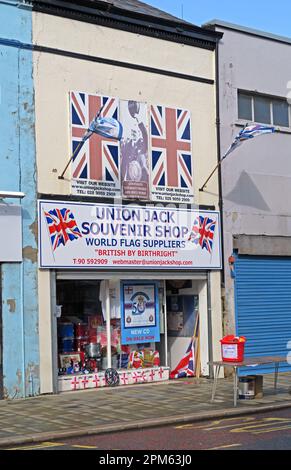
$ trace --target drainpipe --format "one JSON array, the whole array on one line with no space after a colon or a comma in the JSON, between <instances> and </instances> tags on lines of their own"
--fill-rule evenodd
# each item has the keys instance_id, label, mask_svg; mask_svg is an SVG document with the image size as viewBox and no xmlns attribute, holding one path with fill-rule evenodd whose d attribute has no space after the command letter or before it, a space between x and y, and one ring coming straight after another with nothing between
<instances>
[{"instance_id":1,"label":"drainpipe","mask_svg":"<svg viewBox=\"0 0 291 470\"><path fill-rule=\"evenodd\" d=\"M208 331L208 348L209 362L211 363L213 360L213 342L212 321L212 314L211 293L211 288L210 271L208 271L207 274L207 309ZM209 364L209 376L212 380L214 378L213 365Z\"/></svg>"},{"instance_id":2,"label":"drainpipe","mask_svg":"<svg viewBox=\"0 0 291 470\"><path fill-rule=\"evenodd\" d=\"M52 375L52 392L57 395L58 392L58 355L57 332L57 314L56 310L57 306L56 293L56 272L52 270L50 272L50 283L51 301L50 305L51 315L51 353Z\"/></svg>"},{"instance_id":3,"label":"drainpipe","mask_svg":"<svg viewBox=\"0 0 291 470\"><path fill-rule=\"evenodd\" d=\"M216 43L215 60L215 71L216 93L216 124L217 146L217 161L220 162L221 158L221 147L220 124L220 104L219 69L219 42ZM221 164L218 167L218 175L219 197L219 209L221 216L221 241L222 239L221 248L222 261L221 282L223 288L225 283L224 260L224 231L223 208L222 181L222 173Z\"/></svg>"}]
</instances>

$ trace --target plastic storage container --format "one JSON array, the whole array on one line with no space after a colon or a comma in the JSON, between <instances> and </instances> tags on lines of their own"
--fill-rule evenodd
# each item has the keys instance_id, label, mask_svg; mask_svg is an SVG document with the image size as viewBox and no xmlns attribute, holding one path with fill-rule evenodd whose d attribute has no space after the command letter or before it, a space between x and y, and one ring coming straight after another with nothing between
<instances>
[{"instance_id":1,"label":"plastic storage container","mask_svg":"<svg viewBox=\"0 0 291 470\"><path fill-rule=\"evenodd\" d=\"M246 340L247 339L243 336L240 337L232 335L229 335L220 340L221 344L221 350L222 360L226 362L242 362L244 358L244 348Z\"/></svg>"}]
</instances>

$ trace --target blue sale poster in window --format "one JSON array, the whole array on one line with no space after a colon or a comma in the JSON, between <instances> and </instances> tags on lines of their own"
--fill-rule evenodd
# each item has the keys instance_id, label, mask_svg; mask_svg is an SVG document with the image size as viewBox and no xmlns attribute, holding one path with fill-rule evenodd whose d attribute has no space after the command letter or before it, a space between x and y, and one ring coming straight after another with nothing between
<instances>
[{"instance_id":1,"label":"blue sale poster in window","mask_svg":"<svg viewBox=\"0 0 291 470\"><path fill-rule=\"evenodd\" d=\"M125 345L142 343L159 342L160 338L159 311L158 296L158 282L146 282L126 281L121 283L121 344Z\"/></svg>"}]
</instances>

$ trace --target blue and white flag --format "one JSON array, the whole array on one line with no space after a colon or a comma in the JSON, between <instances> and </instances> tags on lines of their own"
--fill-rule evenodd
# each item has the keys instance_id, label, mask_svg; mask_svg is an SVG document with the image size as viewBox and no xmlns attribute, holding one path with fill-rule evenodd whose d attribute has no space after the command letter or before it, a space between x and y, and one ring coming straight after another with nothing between
<instances>
[{"instance_id":1,"label":"blue and white flag","mask_svg":"<svg viewBox=\"0 0 291 470\"><path fill-rule=\"evenodd\" d=\"M245 141L260 135L272 133L276 132L275 131L275 127L263 125L250 125L252 126L247 126L242 129L236 137L229 149L224 156L223 159L228 155L236 148L239 146Z\"/></svg>"},{"instance_id":2,"label":"blue and white flag","mask_svg":"<svg viewBox=\"0 0 291 470\"><path fill-rule=\"evenodd\" d=\"M107 117L95 117L90 124L87 134L89 134L87 138L94 133L98 134L104 137L111 139L121 140L123 132L122 124L117 120L113 118Z\"/></svg>"}]
</instances>

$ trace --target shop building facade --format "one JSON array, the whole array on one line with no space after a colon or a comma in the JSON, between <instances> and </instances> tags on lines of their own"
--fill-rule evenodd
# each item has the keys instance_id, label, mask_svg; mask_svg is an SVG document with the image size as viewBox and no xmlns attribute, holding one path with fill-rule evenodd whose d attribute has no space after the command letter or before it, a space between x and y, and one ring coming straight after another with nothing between
<instances>
[{"instance_id":1,"label":"shop building facade","mask_svg":"<svg viewBox=\"0 0 291 470\"><path fill-rule=\"evenodd\" d=\"M165 380L186 352L191 340L195 336L195 360L201 364L201 375L209 375L209 354L218 358L221 333L220 283L221 262L217 180L212 181L212 194L198 196L198 186L217 161L215 115L215 48L220 36L182 22L150 7L144 12L138 2L132 2L133 11L112 7L104 20L104 1L85 13L81 7L59 11L38 1L33 17L36 120L36 142L39 206L39 301L41 376L41 393L100 387L105 384L105 369L117 369L119 385ZM70 156L78 146L90 121L102 105L103 116L116 119L123 125L122 141L109 141L94 135L89 139L70 165L63 179L59 178ZM71 226L70 241L57 239L59 219ZM203 222L208 223L209 245L204 248L197 242ZM200 224L195 235L194 223ZM198 357L198 335L200 344Z\"/></svg>"},{"instance_id":2,"label":"shop building facade","mask_svg":"<svg viewBox=\"0 0 291 470\"><path fill-rule=\"evenodd\" d=\"M246 123L272 124L278 132L271 135L257 138L241 146L225 159L221 167L224 239L225 291L223 316L225 333L231 334L236 333L247 337L246 354L251 356L268 355L287 355L291 323L290 271L291 267L289 198L290 194L290 136L291 122L290 105L287 100L288 84L291 75L290 56L291 39L286 38L214 20L207 26L224 33L218 49L219 93L221 156L225 153L234 138Z\"/></svg>"},{"instance_id":3,"label":"shop building facade","mask_svg":"<svg viewBox=\"0 0 291 470\"><path fill-rule=\"evenodd\" d=\"M20 398L39 394L39 346L38 323L38 295L37 288L38 272L37 249L37 209L34 116L34 111L32 51L24 47L32 42L32 15L31 8L22 2L0 2L1 25L0 30L0 52L1 56L0 79L0 102L1 110L0 125L1 129L0 160L1 167L0 178L0 222L1 226L0 245L0 269L1 273L0 292L0 398ZM12 192L16 198L11 197Z\"/></svg>"},{"instance_id":4,"label":"shop building facade","mask_svg":"<svg viewBox=\"0 0 291 470\"><path fill-rule=\"evenodd\" d=\"M191 344L193 373L211 374L207 361L220 357L219 340L222 334L220 279L221 265L221 231L217 178L212 179L209 194L199 194L198 188L217 160L215 69L215 50L221 35L192 25L137 1L107 5L108 1L84 2L13 2L1 7L7 16L5 27L19 22L19 38L3 30L2 47L13 74L2 79L11 101L7 106L8 118L5 123L7 142L1 143L1 153L5 168L4 189L22 191L26 194L21 203L22 244L20 259L1 260L3 383L4 397L18 397L103 386L108 367L119 371L108 378L122 385L167 379ZM112 123L121 123L119 140L93 135L81 146L82 139L98 109ZM61 179L62 172L73 152L74 158Z\"/></svg>"}]
</instances>

